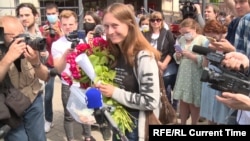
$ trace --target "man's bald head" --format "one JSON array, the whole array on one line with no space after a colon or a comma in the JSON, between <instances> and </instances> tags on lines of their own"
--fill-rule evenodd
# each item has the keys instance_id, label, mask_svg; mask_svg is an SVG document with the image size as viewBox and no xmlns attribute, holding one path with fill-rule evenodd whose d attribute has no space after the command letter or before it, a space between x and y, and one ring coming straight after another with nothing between
<instances>
[{"instance_id":1,"label":"man's bald head","mask_svg":"<svg viewBox=\"0 0 250 141\"><path fill-rule=\"evenodd\" d=\"M13 31L20 32L18 31L24 32L24 29L21 23L18 18L17 18L14 16L4 16L0 18L0 26L4 27L5 31L6 31L13 29ZM7 33L9 32L5 32Z\"/></svg>"},{"instance_id":2,"label":"man's bald head","mask_svg":"<svg viewBox=\"0 0 250 141\"><path fill-rule=\"evenodd\" d=\"M18 18L17 18L13 16L4 16L0 18L0 26L4 28L4 37L5 41L7 44L11 42L15 36L19 35L20 34L24 33L24 28Z\"/></svg>"}]
</instances>

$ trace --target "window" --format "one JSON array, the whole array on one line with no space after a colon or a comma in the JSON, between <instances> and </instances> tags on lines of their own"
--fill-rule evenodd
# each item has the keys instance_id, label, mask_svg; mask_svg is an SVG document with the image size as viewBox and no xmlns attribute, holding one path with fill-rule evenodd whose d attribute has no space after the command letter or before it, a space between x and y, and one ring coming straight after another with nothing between
<instances>
[{"instance_id":1,"label":"window","mask_svg":"<svg viewBox=\"0 0 250 141\"><path fill-rule=\"evenodd\" d=\"M78 0L39 0L41 13L41 18L42 24L45 20L46 22L46 15L45 8L46 4L50 3L54 3L57 4L58 8L59 8L59 12L65 9L67 9L71 10L75 12L79 15L79 13Z\"/></svg>"}]
</instances>

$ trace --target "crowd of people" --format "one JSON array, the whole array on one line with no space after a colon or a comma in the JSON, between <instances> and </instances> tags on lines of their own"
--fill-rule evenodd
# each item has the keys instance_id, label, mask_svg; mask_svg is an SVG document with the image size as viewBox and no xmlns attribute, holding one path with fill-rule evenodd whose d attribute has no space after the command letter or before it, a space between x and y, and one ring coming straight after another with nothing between
<instances>
[{"instance_id":1,"label":"crowd of people","mask_svg":"<svg viewBox=\"0 0 250 141\"><path fill-rule=\"evenodd\" d=\"M165 22L163 12L157 11L148 14L142 6L140 16L136 16L134 8L131 4L114 3L110 5L100 14L93 11L85 12L82 23L78 23L79 19L76 13L70 10L63 10L59 13L58 7L53 3L48 4L45 9L47 20L45 24L40 26L36 23L39 13L32 3L21 3L16 8L16 16L4 16L0 18L0 25L4 30L4 44L1 44L0 57L0 81L4 83L7 75L13 86L23 93L30 100L31 104L23 113L15 126L11 126L10 130L3 139L6 141L27 140L38 141L46 141L46 135L54 125L53 120L53 109L54 81L56 76L69 71L69 65L67 61L67 55L74 51L71 41L67 40L66 36L72 32L79 29L79 24L82 24L86 34L85 38L81 39L79 43L91 43L95 37L95 27L102 26L100 36L107 41L111 53L114 57L114 61L110 62L110 68L117 72L114 81L117 85L99 83L92 86L98 88L103 96L111 98L125 106L135 126L130 133L126 130L125 134L129 141L145 141L145 111L154 111L155 115L159 117L160 99L159 73L163 78L168 99L180 117L180 124L185 125L191 116L191 124L195 125L203 117L209 124L224 125L241 125L250 123L250 97L240 93L235 94L229 91L221 91L210 87L210 82L200 81L204 70L214 70L221 74L221 69L208 59L206 55L193 52L194 46L207 48L224 57L220 65L229 70L241 71L247 76L249 75L250 37L249 26L250 0L234 0L234 3L228 3L235 15L231 15L219 10L215 5L209 4L205 7L204 18L201 14L201 8L199 4L194 4L196 11L195 16L183 18L178 25L178 33L173 32L170 24ZM67 140L71 141L75 140L73 123L74 119L66 107L71 93L70 88L71 84L61 78L61 94L64 111L64 128ZM91 135L91 124L82 124L82 136L85 141L93 141L97 140ZM36 44L27 43L27 38L31 40L38 40L47 39L42 49L37 49ZM0 116L0 127L11 122L10 116L4 117ZM113 141L119 140L115 134L112 137ZM73 82L74 86L80 87L79 82ZM111 138L109 133L104 138ZM7 89L0 83L2 89ZM9 113L14 112L7 109ZM0 93L2 99L4 95Z\"/></svg>"}]
</instances>

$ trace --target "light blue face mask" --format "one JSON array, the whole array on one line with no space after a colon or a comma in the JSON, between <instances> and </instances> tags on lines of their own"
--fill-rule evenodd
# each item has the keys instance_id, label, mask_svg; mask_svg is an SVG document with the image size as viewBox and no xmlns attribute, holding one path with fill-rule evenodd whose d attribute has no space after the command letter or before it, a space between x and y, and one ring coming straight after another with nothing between
<instances>
[{"instance_id":1,"label":"light blue face mask","mask_svg":"<svg viewBox=\"0 0 250 141\"><path fill-rule=\"evenodd\" d=\"M56 23L57 19L58 21L58 16L56 15L46 15L47 19L50 24L52 24Z\"/></svg>"}]
</instances>

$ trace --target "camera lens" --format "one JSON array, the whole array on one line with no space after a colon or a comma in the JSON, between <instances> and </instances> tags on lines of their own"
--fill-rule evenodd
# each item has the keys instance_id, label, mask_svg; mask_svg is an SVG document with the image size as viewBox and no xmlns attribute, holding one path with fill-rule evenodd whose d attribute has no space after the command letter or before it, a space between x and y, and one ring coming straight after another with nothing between
<instances>
[{"instance_id":1,"label":"camera lens","mask_svg":"<svg viewBox=\"0 0 250 141\"><path fill-rule=\"evenodd\" d=\"M55 37L55 30L54 29L50 27L49 30L50 37L53 38Z\"/></svg>"}]
</instances>

